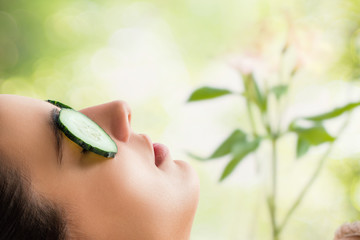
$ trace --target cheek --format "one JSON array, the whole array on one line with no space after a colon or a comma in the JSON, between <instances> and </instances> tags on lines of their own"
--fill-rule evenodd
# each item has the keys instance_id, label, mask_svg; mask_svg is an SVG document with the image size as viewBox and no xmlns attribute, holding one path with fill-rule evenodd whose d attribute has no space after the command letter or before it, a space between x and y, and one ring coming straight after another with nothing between
<instances>
[{"instance_id":1,"label":"cheek","mask_svg":"<svg viewBox=\"0 0 360 240\"><path fill-rule=\"evenodd\" d=\"M72 209L75 222L80 223L82 229L96 229L100 232L113 231L103 229L121 229L125 231L129 229L138 229L147 234L169 234L177 229L190 229L193 217L197 206L198 192L198 181L197 176L190 166L183 162L175 164L166 172L160 170L148 159L134 152L124 152L118 158L106 160L100 163L91 165L86 168L76 168L66 171L62 197L67 196L66 202Z\"/></svg>"},{"instance_id":2,"label":"cheek","mask_svg":"<svg viewBox=\"0 0 360 240\"><path fill-rule=\"evenodd\" d=\"M157 168L154 163L136 154L129 153L124 162L122 158L116 162L112 162L111 166L101 175L105 176L101 185L107 185L107 190L104 189L103 196L109 196L106 198L117 199L113 202L115 208L120 207L120 210L139 219L146 219L149 225L149 221L158 222L167 222L171 219L176 220L176 216L189 222L193 216L197 207L199 196L199 179L194 169L187 163L183 161L177 161L171 162L169 169L163 171Z\"/></svg>"},{"instance_id":3,"label":"cheek","mask_svg":"<svg viewBox=\"0 0 360 240\"><path fill-rule=\"evenodd\" d=\"M122 154L121 158L105 160L100 163L92 164L84 169L83 167L67 169L63 177L63 194L61 194L77 205L81 204L80 208L89 209L95 214L99 214L98 218L102 215L108 218L130 218L137 215L152 206L156 206L162 193L168 191L157 187L160 176L149 164L144 163L145 159L141 159L135 154Z\"/></svg>"},{"instance_id":4,"label":"cheek","mask_svg":"<svg viewBox=\"0 0 360 240\"><path fill-rule=\"evenodd\" d=\"M151 196L158 196L157 189L152 188L154 177L149 176L149 171L140 166L136 168L132 165L126 164L121 165L114 161L105 163L94 165L87 169L70 170L65 174L61 194L59 190L58 199L62 199L61 203L65 208L70 218L79 229L94 236L99 236L99 234L108 233L110 237L116 234L130 236L131 232L126 232L135 228L139 221L149 214L148 210L154 207ZM102 238L107 239L107 237Z\"/></svg>"}]
</instances>

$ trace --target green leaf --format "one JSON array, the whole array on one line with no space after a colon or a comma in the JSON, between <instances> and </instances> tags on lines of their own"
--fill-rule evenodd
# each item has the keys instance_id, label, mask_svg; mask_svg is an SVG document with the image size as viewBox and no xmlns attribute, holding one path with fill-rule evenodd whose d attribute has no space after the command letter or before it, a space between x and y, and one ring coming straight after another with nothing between
<instances>
[{"instance_id":1,"label":"green leaf","mask_svg":"<svg viewBox=\"0 0 360 240\"><path fill-rule=\"evenodd\" d=\"M317 145L327 142L331 142L335 140L335 138L328 134L324 127L321 125L317 125L309 128L304 128L296 126L293 126L291 130L297 133L298 137L302 139L303 141L307 141L310 145L318 146Z\"/></svg>"},{"instance_id":2,"label":"green leaf","mask_svg":"<svg viewBox=\"0 0 360 240\"><path fill-rule=\"evenodd\" d=\"M202 157L190 152L187 152L187 155L192 158L196 160L203 161L207 160L207 158Z\"/></svg>"},{"instance_id":3,"label":"green leaf","mask_svg":"<svg viewBox=\"0 0 360 240\"><path fill-rule=\"evenodd\" d=\"M276 85L278 86L273 86L275 87L271 88L270 92L274 93L275 97L278 99L280 99L282 95L283 95L287 92L288 88L288 86L286 85Z\"/></svg>"},{"instance_id":4,"label":"green leaf","mask_svg":"<svg viewBox=\"0 0 360 240\"><path fill-rule=\"evenodd\" d=\"M187 155L192 158L200 161L204 161L216 158L219 158L226 155L231 153L232 148L237 144L246 141L246 135L242 130L238 129L236 129L228 136L212 154L208 157L202 157L190 152L187 152Z\"/></svg>"},{"instance_id":5,"label":"green leaf","mask_svg":"<svg viewBox=\"0 0 360 240\"><path fill-rule=\"evenodd\" d=\"M254 102L259 108L261 112L265 112L267 108L267 100L263 93L260 90L252 74L248 75L243 77L245 88L245 95L249 100L250 101Z\"/></svg>"},{"instance_id":6,"label":"green leaf","mask_svg":"<svg viewBox=\"0 0 360 240\"><path fill-rule=\"evenodd\" d=\"M310 147L311 146L309 142L306 140L299 137L298 137L296 153L297 158L299 158L306 154Z\"/></svg>"},{"instance_id":7,"label":"green leaf","mask_svg":"<svg viewBox=\"0 0 360 240\"><path fill-rule=\"evenodd\" d=\"M246 135L242 130L238 129L237 129L233 131L223 142L211 155L208 159L218 158L226 155L230 153L234 145L240 143L240 144L246 141Z\"/></svg>"},{"instance_id":8,"label":"green leaf","mask_svg":"<svg viewBox=\"0 0 360 240\"><path fill-rule=\"evenodd\" d=\"M335 109L326 113L310 117L303 118L311 121L321 121L337 117L345 112L349 111L360 105L360 102L354 102L356 103L351 103L341 107Z\"/></svg>"},{"instance_id":9,"label":"green leaf","mask_svg":"<svg viewBox=\"0 0 360 240\"><path fill-rule=\"evenodd\" d=\"M220 181L222 181L231 174L239 163L249 154L257 149L262 139L258 138L250 142L246 141L235 145L234 146L232 150L233 155L233 159L229 162L223 171L223 172L219 180Z\"/></svg>"},{"instance_id":10,"label":"green leaf","mask_svg":"<svg viewBox=\"0 0 360 240\"><path fill-rule=\"evenodd\" d=\"M197 89L193 92L187 101L189 102L196 101L211 99L223 96L232 93L232 91L225 89L223 89L208 87L205 86Z\"/></svg>"}]
</instances>

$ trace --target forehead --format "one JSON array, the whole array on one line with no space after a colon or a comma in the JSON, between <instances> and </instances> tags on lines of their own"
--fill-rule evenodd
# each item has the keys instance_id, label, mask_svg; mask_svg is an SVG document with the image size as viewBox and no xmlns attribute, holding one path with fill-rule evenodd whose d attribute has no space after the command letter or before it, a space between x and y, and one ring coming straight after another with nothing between
<instances>
[{"instance_id":1,"label":"forehead","mask_svg":"<svg viewBox=\"0 0 360 240\"><path fill-rule=\"evenodd\" d=\"M13 108L21 107L23 111L32 110L41 107L45 107L46 104L47 103L41 100L27 97L23 96L0 94L0 110L3 111L7 111L10 113L14 113L18 112Z\"/></svg>"},{"instance_id":2,"label":"forehead","mask_svg":"<svg viewBox=\"0 0 360 240\"><path fill-rule=\"evenodd\" d=\"M52 137L51 129L49 126L49 113L52 108L50 104L44 101L15 95L0 95L0 149L13 159L16 163L29 166L35 164L44 164L40 161L45 158L47 154L51 155L50 148L54 140Z\"/></svg>"},{"instance_id":3,"label":"forehead","mask_svg":"<svg viewBox=\"0 0 360 240\"><path fill-rule=\"evenodd\" d=\"M47 103L40 100L21 96L11 95L4 95L0 94L0 134L11 130L12 135L16 135L21 133L25 133L33 131L38 127L37 121L43 122L48 120L45 118L47 110L50 108Z\"/></svg>"}]
</instances>

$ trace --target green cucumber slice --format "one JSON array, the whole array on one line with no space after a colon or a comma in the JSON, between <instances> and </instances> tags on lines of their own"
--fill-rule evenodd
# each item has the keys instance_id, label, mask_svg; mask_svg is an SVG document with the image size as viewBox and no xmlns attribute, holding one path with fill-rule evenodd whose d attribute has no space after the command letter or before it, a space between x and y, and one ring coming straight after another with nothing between
<instances>
[{"instance_id":1,"label":"green cucumber slice","mask_svg":"<svg viewBox=\"0 0 360 240\"><path fill-rule=\"evenodd\" d=\"M45 100L48 102L52 104L61 108L65 108L72 109L71 107L58 101L52 100Z\"/></svg>"},{"instance_id":2,"label":"green cucumber slice","mask_svg":"<svg viewBox=\"0 0 360 240\"><path fill-rule=\"evenodd\" d=\"M109 158L113 158L116 154L118 150L116 144L108 134L96 123L85 115L80 112L69 108L62 108L56 121L59 128L67 137L80 146L86 150L90 151L105 157Z\"/></svg>"}]
</instances>

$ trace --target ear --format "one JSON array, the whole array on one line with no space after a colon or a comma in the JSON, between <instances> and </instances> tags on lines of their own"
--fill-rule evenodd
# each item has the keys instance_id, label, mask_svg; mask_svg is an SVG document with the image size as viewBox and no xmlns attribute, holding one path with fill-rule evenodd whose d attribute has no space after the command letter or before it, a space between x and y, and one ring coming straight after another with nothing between
<instances>
[{"instance_id":1,"label":"ear","mask_svg":"<svg viewBox=\"0 0 360 240\"><path fill-rule=\"evenodd\" d=\"M360 222L358 221L359 222L349 223L343 224L343 225L339 227L335 234L334 240L360 240Z\"/></svg>"}]
</instances>

